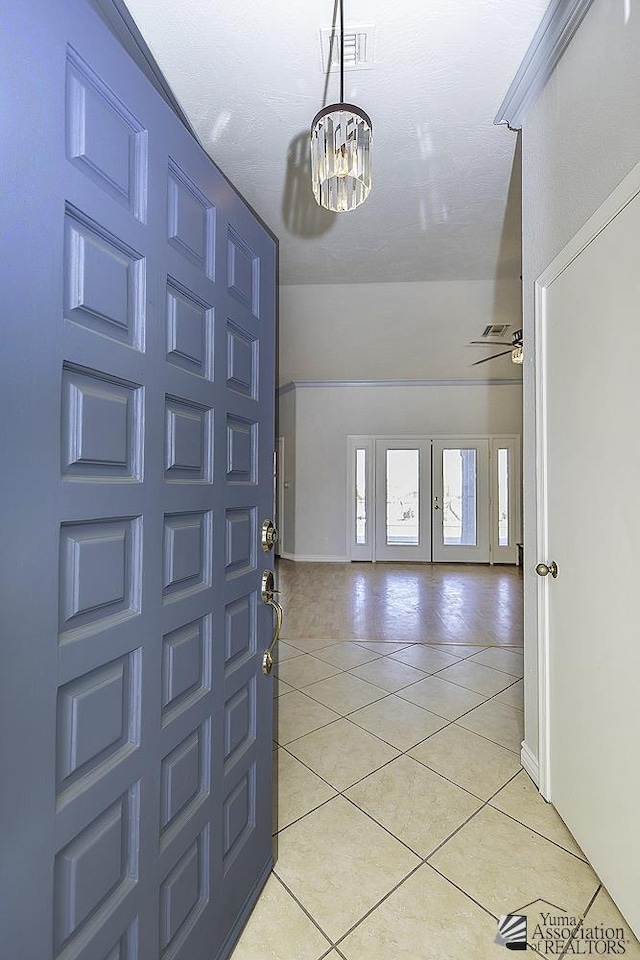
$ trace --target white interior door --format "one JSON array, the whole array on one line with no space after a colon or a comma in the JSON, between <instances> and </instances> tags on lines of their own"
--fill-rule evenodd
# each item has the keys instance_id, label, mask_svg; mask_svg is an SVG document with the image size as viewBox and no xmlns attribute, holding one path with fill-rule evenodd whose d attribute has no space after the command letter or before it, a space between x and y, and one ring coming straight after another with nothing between
<instances>
[{"instance_id":1,"label":"white interior door","mask_svg":"<svg viewBox=\"0 0 640 960\"><path fill-rule=\"evenodd\" d=\"M558 563L558 579L547 576L539 580L543 692L541 771L543 792L555 805L636 934L640 935L640 832L638 828L638 798L640 794L640 715L639 705L640 649L637 608L640 525L637 367L640 350L638 244L640 233L640 170L638 166L538 281L536 318L539 460L539 561Z\"/></svg>"},{"instance_id":2,"label":"white interior door","mask_svg":"<svg viewBox=\"0 0 640 960\"><path fill-rule=\"evenodd\" d=\"M431 445L428 439L383 439L375 441L376 457L375 560L431 561L431 532L430 507L431 479L430 475L431 455Z\"/></svg>"},{"instance_id":3,"label":"white interior door","mask_svg":"<svg viewBox=\"0 0 640 960\"><path fill-rule=\"evenodd\" d=\"M438 562L490 562L489 491L489 440L446 439L433 441L433 479L432 502L433 524L433 561Z\"/></svg>"}]
</instances>

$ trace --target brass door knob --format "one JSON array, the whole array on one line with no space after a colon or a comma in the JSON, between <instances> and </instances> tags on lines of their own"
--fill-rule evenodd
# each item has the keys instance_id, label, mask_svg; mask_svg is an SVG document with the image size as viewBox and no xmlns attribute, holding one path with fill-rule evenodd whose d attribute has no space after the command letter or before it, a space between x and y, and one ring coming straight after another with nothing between
<instances>
[{"instance_id":1,"label":"brass door knob","mask_svg":"<svg viewBox=\"0 0 640 960\"><path fill-rule=\"evenodd\" d=\"M553 561L548 565L542 562L538 563L535 569L537 574L541 577L545 577L550 574L554 579L558 577L559 570L555 561Z\"/></svg>"}]
</instances>

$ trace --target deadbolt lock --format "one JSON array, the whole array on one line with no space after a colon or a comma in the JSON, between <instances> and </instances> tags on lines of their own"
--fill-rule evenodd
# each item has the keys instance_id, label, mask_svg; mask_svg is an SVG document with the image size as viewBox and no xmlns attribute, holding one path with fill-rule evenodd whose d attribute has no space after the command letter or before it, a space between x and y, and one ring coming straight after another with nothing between
<instances>
[{"instance_id":1,"label":"deadbolt lock","mask_svg":"<svg viewBox=\"0 0 640 960\"><path fill-rule=\"evenodd\" d=\"M264 552L268 552L273 549L278 539L278 535L276 527L271 519L265 519L262 525L261 536L261 542Z\"/></svg>"},{"instance_id":2,"label":"deadbolt lock","mask_svg":"<svg viewBox=\"0 0 640 960\"><path fill-rule=\"evenodd\" d=\"M261 585L261 597L264 603L268 603L273 599L274 593L278 593L280 591L275 590L275 585L273 572L270 570L265 570L262 576Z\"/></svg>"}]
</instances>

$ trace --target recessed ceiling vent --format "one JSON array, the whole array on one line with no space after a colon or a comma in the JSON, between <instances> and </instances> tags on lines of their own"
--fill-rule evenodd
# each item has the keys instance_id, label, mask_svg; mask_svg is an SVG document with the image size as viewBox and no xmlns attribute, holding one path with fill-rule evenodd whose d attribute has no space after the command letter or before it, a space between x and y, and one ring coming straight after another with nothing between
<instances>
[{"instance_id":1,"label":"recessed ceiling vent","mask_svg":"<svg viewBox=\"0 0 640 960\"><path fill-rule=\"evenodd\" d=\"M482 338L487 339L501 338L507 334L511 324L494 324L486 326L481 335Z\"/></svg>"},{"instance_id":2,"label":"recessed ceiling vent","mask_svg":"<svg viewBox=\"0 0 640 960\"><path fill-rule=\"evenodd\" d=\"M374 53L375 23L353 26L346 26L344 33L344 70L367 70L372 68ZM338 72L340 65L340 32L331 27L320 29L321 53L321 67L324 72Z\"/></svg>"}]
</instances>

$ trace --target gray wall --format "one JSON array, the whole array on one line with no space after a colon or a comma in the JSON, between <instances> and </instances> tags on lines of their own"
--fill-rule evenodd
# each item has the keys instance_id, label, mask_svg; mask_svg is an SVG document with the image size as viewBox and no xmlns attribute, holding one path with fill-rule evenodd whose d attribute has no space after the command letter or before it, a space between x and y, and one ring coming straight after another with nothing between
<instances>
[{"instance_id":1,"label":"gray wall","mask_svg":"<svg viewBox=\"0 0 640 960\"><path fill-rule=\"evenodd\" d=\"M347 493L347 436L352 435L480 435L521 433L521 384L505 384L500 385L478 384L371 386L300 386L281 395L280 405L290 410L293 402L295 423L287 422L295 437L295 476L293 486L284 493L289 504L285 509L285 517L295 515L295 530L290 537L291 526L285 532L285 553L301 558L346 559ZM294 440L285 437L285 447Z\"/></svg>"},{"instance_id":2,"label":"gray wall","mask_svg":"<svg viewBox=\"0 0 640 960\"><path fill-rule=\"evenodd\" d=\"M295 530L295 508L296 490L295 477L296 447L296 433L295 429L296 417L296 392L290 391L278 397L276 408L276 435L284 439L284 452L283 479L288 485L284 495L284 519L283 528L280 532L281 539L279 545L281 553L292 554L295 550L294 534Z\"/></svg>"},{"instance_id":3,"label":"gray wall","mask_svg":"<svg viewBox=\"0 0 640 960\"><path fill-rule=\"evenodd\" d=\"M638 3L619 0L595 0L558 66L526 118L523 128L523 301L525 344L524 394L525 638L525 688L526 708L525 741L532 754L538 758L538 723L536 585L534 569L537 559L535 493L535 399L533 373L533 282L640 159L640 9ZM616 332L612 327L612 348Z\"/></svg>"},{"instance_id":4,"label":"gray wall","mask_svg":"<svg viewBox=\"0 0 640 960\"><path fill-rule=\"evenodd\" d=\"M472 366L473 361L496 352L484 347L468 347L469 340L477 339L488 323L511 323L511 332L521 326L521 292L519 278L505 280L311 285L284 286L280 288L280 317L279 384L303 380L441 379L491 377L517 378L520 374L507 356L477 368Z\"/></svg>"}]
</instances>

